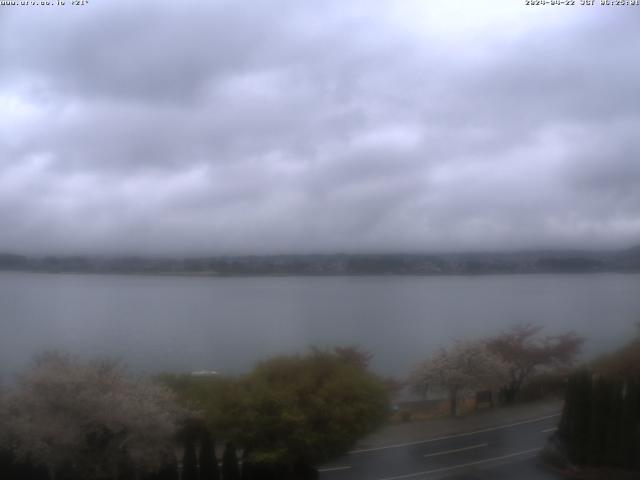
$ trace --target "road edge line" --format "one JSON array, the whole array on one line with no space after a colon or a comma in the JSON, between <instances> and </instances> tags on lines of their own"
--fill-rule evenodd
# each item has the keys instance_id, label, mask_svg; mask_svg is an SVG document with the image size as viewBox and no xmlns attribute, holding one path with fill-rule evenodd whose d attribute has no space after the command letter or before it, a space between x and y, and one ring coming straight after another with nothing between
<instances>
[{"instance_id":1,"label":"road edge line","mask_svg":"<svg viewBox=\"0 0 640 480\"><path fill-rule=\"evenodd\" d=\"M434 438L415 441L370 448L356 449L348 452L349 455L358 454L395 448L399 448L427 443L472 435L492 431L538 422L561 415L561 413L556 413L554 414L548 415L524 421L476 430L474 431L442 436Z\"/></svg>"},{"instance_id":2,"label":"road edge line","mask_svg":"<svg viewBox=\"0 0 640 480\"><path fill-rule=\"evenodd\" d=\"M543 446L535 448L491 458L445 467L425 471L402 475L382 478L377 480L398 480L420 476L443 472L452 470L491 462L528 454L542 450Z\"/></svg>"}]
</instances>

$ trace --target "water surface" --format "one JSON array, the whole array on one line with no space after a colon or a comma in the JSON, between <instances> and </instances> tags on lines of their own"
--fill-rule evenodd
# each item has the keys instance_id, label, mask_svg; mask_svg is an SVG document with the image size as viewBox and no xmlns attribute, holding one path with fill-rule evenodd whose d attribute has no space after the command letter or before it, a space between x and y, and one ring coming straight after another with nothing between
<instances>
[{"instance_id":1,"label":"water surface","mask_svg":"<svg viewBox=\"0 0 640 480\"><path fill-rule=\"evenodd\" d=\"M544 325L550 334L572 329L587 337L586 352L591 355L618 345L636 332L635 322L640 319L640 276L619 274L411 277L407 276L219 278L11 273L0 273L0 372L6 379L25 365L33 354L44 349L57 348L88 356L103 355L121 357L133 370L143 372L213 369L227 373L245 372L257 360L273 354L302 350L311 344L322 346L356 343L374 353L373 367L382 373L404 376L413 364L453 338L473 337L492 334L516 322L531 322Z\"/></svg>"}]
</instances>

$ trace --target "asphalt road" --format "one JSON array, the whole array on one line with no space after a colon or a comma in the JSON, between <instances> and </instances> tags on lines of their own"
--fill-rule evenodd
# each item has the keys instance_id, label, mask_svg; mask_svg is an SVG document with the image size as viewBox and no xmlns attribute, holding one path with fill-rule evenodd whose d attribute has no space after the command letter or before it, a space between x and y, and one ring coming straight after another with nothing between
<instances>
[{"instance_id":1,"label":"asphalt road","mask_svg":"<svg viewBox=\"0 0 640 480\"><path fill-rule=\"evenodd\" d=\"M507 479L528 480L554 480L560 477L542 468L537 459L537 455L557 426L559 414L525 421L483 429L478 431L435 438L427 440L353 451L328 465L321 466L320 480L431 480L440 478L474 480L486 479L497 480Z\"/></svg>"}]
</instances>

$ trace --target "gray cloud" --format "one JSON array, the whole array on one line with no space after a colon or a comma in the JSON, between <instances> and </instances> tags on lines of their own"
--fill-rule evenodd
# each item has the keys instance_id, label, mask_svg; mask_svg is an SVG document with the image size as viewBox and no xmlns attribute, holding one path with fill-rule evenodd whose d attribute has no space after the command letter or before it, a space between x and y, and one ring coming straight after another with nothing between
<instances>
[{"instance_id":1,"label":"gray cloud","mask_svg":"<svg viewBox=\"0 0 640 480\"><path fill-rule=\"evenodd\" d=\"M84 8L3 7L0 18L0 220L4 226L0 250L43 252L221 253L239 251L434 250L568 246L599 248L637 243L640 237L639 100L636 91L640 76L635 60L639 19L634 9L567 9L562 14L533 13L523 7L492 11L467 2L474 23L431 6L420 15L398 14L393 3L262 1L250 2L95 2Z\"/></svg>"}]
</instances>

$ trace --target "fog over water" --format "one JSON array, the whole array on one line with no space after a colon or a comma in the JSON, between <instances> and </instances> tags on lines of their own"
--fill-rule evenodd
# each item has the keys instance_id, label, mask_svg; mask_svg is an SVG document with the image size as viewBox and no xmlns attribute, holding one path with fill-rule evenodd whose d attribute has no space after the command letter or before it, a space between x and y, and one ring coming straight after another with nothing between
<instances>
[{"instance_id":1,"label":"fog over water","mask_svg":"<svg viewBox=\"0 0 640 480\"><path fill-rule=\"evenodd\" d=\"M489 335L519 321L544 325L549 334L571 329L586 337L585 350L587 357L623 343L636 329L634 322L640 319L640 276L631 274L464 276L428 277L308 277L216 278L10 273L0 273L0 372L6 380L26 364L35 352L55 347L85 356L107 355L121 358L134 371L144 373L214 369L226 374L247 371L257 360L273 354L300 351L310 345L331 346L353 342L374 353L373 367L379 372L403 377L413 364L441 345L447 345L452 339Z\"/></svg>"}]
</instances>

